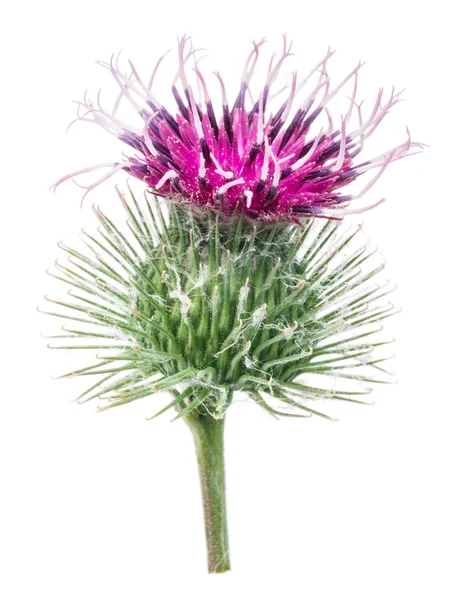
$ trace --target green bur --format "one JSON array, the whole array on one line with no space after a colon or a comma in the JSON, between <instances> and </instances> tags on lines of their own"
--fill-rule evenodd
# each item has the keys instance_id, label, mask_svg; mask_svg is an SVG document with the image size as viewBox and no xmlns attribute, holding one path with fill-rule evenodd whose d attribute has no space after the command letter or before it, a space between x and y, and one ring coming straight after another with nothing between
<instances>
[{"instance_id":1,"label":"green bur","mask_svg":"<svg viewBox=\"0 0 468 600\"><path fill-rule=\"evenodd\" d=\"M70 301L49 300L71 314L48 313L78 323L53 338L72 340L54 348L98 350L97 362L62 377L90 375L99 378L78 399L79 404L97 398L107 400L102 410L133 402L162 391L170 391L173 399L150 419L172 408L187 422L194 437L200 474L210 572L224 572L230 568L227 528L223 440L226 411L238 392L246 395L273 416L308 417L312 415L331 418L316 407L327 399L367 404L361 397L370 392L368 384L390 382L389 373L379 365L389 357L378 354L387 341L375 341L380 321L395 312L385 297L391 290L387 284L380 286L373 281L383 265L375 265L372 251L356 243L362 235L359 227L349 230L330 220L305 220L303 224L254 222L238 213L228 216L182 204L169 203L166 212L155 197L138 202L131 192L131 204L121 197L127 214L129 229L125 233L97 208L96 214L101 226L95 235L84 233L85 254L59 243L69 259L65 267L58 262L52 275L73 288Z\"/></svg>"}]
</instances>

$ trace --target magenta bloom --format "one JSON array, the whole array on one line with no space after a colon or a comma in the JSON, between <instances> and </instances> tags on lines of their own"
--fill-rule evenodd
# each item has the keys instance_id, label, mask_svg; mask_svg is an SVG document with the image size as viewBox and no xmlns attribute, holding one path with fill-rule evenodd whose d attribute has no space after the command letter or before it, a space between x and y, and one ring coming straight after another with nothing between
<instances>
[{"instance_id":1,"label":"magenta bloom","mask_svg":"<svg viewBox=\"0 0 468 600\"><path fill-rule=\"evenodd\" d=\"M152 192L160 196L228 212L239 210L254 218L270 220L308 216L339 218L346 214L366 210L380 203L383 199L363 207L349 205L361 198L377 180L390 163L405 156L415 144L410 139L370 160L357 159L368 139L400 97L393 92L385 102L380 89L374 104L366 115L357 99L359 65L338 85L332 86L326 66L333 52L329 52L300 83L295 72L288 87L275 91L275 85L284 62L291 54L285 38L282 55L271 58L264 84L259 94L253 95L251 83L263 41L255 42L245 64L239 91L233 104L229 104L223 79L216 73L221 92L222 112L216 114L205 78L200 70L189 37L179 41L178 54L179 67L172 88L176 109L172 113L159 102L153 90L154 79L162 58L157 63L148 84L144 83L131 61L129 74L123 73L114 59L103 65L111 72L120 90L112 112L105 111L98 98L97 106L86 99L79 105L78 120L96 123L128 145L132 151L119 162L100 164L68 175L57 182L100 168L110 167L104 176L85 188L85 195L100 183L122 169L144 182ZM336 126L329 111L330 102L349 82L350 86L348 109ZM117 115L122 100L128 101L141 117L141 126L136 128L123 122ZM344 188L360 176L374 169L374 175L354 194L343 192ZM189 81L189 71L196 84L195 89ZM304 89L302 102L297 98Z\"/></svg>"}]
</instances>

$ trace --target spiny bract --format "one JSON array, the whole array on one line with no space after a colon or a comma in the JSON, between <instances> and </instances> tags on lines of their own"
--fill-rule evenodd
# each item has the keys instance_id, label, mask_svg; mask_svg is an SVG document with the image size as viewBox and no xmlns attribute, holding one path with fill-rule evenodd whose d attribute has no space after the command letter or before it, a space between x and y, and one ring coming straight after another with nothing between
<instances>
[{"instance_id":1,"label":"spiny bract","mask_svg":"<svg viewBox=\"0 0 468 600\"><path fill-rule=\"evenodd\" d=\"M154 197L138 202L131 192L131 204L121 194L131 233L123 233L100 209L94 209L101 225L98 236L85 233L83 240L90 252L83 253L59 243L68 256L67 266L57 262L53 276L73 287L70 301L46 299L68 310L72 314L47 313L79 323L52 338L70 338L64 345L49 344L54 348L98 350L98 362L63 377L94 375L99 379L77 399L81 403L98 397L109 401L101 409L124 404L170 389L174 399L153 416L175 406L179 417L197 410L221 419L236 392L243 392L273 415L308 416L312 414L325 415L305 402L329 399L362 402L361 396L371 391L364 385L389 379L371 376L370 368L386 374L379 364L387 357L376 356L374 349L387 343L373 340L380 327L375 325L394 312L385 297L390 290L387 284L378 287L371 281L383 265L372 265L373 252L364 245L355 245L361 234L359 228L346 229L332 221L308 222L306 229L296 225L255 223L241 214L229 216L169 202L167 215ZM307 373L307 384L299 378Z\"/></svg>"}]
</instances>

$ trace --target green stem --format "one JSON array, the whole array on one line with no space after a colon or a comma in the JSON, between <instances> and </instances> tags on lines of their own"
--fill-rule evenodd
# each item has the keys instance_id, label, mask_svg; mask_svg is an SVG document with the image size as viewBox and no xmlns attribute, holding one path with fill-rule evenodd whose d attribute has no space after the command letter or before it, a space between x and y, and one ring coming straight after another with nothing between
<instances>
[{"instance_id":1,"label":"green stem","mask_svg":"<svg viewBox=\"0 0 468 600\"><path fill-rule=\"evenodd\" d=\"M198 463L203 505L208 564L208 572L213 573L221 573L230 569L227 524L226 495L224 461L224 419L216 420L209 415L197 413L188 415L186 419L194 438Z\"/></svg>"}]
</instances>

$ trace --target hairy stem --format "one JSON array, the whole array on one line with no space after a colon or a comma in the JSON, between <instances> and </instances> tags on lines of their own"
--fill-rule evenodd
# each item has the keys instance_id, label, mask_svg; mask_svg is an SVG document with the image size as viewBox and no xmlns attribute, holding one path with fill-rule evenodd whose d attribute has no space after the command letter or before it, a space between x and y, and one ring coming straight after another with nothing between
<instances>
[{"instance_id":1,"label":"hairy stem","mask_svg":"<svg viewBox=\"0 0 468 600\"><path fill-rule=\"evenodd\" d=\"M224 419L216 420L209 415L196 413L195 415L188 415L186 419L194 438L198 463L203 505L208 564L208 572L213 573L221 573L230 569L227 524L225 473L224 466Z\"/></svg>"}]
</instances>

